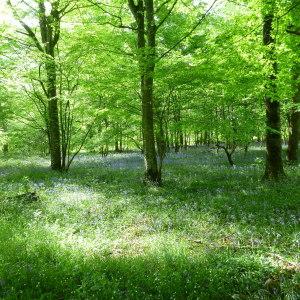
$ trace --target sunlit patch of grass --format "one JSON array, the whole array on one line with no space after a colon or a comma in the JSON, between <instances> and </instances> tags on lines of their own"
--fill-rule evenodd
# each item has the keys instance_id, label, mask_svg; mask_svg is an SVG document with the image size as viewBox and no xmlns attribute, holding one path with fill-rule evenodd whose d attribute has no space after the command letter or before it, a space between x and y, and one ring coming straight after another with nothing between
<instances>
[{"instance_id":1,"label":"sunlit patch of grass","mask_svg":"<svg viewBox=\"0 0 300 300\"><path fill-rule=\"evenodd\" d=\"M271 184L261 182L263 152L258 149L249 153L245 159L243 152L236 155L237 167L233 169L227 166L223 153L213 153L204 148L191 150L180 154L169 154L164 170L165 180L162 188L142 186L141 175L142 158L140 154L113 155L105 158L85 154L79 157L68 174L49 172L44 159L11 159L0 162L0 298L15 299L245 299L299 299L299 224L300 174L298 168L287 167L289 179L283 183ZM27 191L35 191L39 199L33 202L14 197Z\"/></svg>"}]
</instances>

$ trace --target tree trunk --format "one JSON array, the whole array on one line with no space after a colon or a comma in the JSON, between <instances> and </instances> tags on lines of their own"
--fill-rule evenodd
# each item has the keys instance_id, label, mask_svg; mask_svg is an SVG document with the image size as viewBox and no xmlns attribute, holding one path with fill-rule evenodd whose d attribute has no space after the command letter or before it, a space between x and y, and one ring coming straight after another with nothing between
<instances>
[{"instance_id":1,"label":"tree trunk","mask_svg":"<svg viewBox=\"0 0 300 300\"><path fill-rule=\"evenodd\" d=\"M9 149L8 146L8 144L4 144L3 147L3 154L7 154Z\"/></svg>"},{"instance_id":2,"label":"tree trunk","mask_svg":"<svg viewBox=\"0 0 300 300\"><path fill-rule=\"evenodd\" d=\"M9 148L8 142L5 142L2 148L3 153L4 155L8 154ZM7 131L7 125L4 119L2 125L0 128L2 127L2 128L5 134ZM0 107L1 109L1 105Z\"/></svg>"},{"instance_id":3,"label":"tree trunk","mask_svg":"<svg viewBox=\"0 0 300 300\"><path fill-rule=\"evenodd\" d=\"M230 166L234 166L234 163L232 157L233 152L231 152L224 148L228 161L230 165Z\"/></svg>"},{"instance_id":4,"label":"tree trunk","mask_svg":"<svg viewBox=\"0 0 300 300\"><path fill-rule=\"evenodd\" d=\"M169 152L170 150L170 134L168 128L168 124L166 121L165 128L165 134L166 142L165 140L166 144L166 151Z\"/></svg>"},{"instance_id":5,"label":"tree trunk","mask_svg":"<svg viewBox=\"0 0 300 300\"><path fill-rule=\"evenodd\" d=\"M293 104L296 105L292 108L291 113L289 117L289 136L288 141L287 158L290 163L297 163L298 161L298 148L300 133L300 110L295 106L300 105L300 84L298 83L296 88L297 90L293 98ZM299 73L298 76L295 76L295 80L299 80Z\"/></svg>"},{"instance_id":6,"label":"tree trunk","mask_svg":"<svg viewBox=\"0 0 300 300\"><path fill-rule=\"evenodd\" d=\"M209 135L207 131L204 131L203 144L209 146Z\"/></svg>"},{"instance_id":7,"label":"tree trunk","mask_svg":"<svg viewBox=\"0 0 300 300\"><path fill-rule=\"evenodd\" d=\"M26 32L25 34L30 38L35 46L43 55L45 59L46 83L46 90L44 90L45 96L47 97L48 103L47 109L48 119L46 122L46 126L49 133L48 137L51 160L51 168L55 170L61 170L61 157L60 130L57 95L56 78L55 49L60 36L60 24L62 15L66 12L67 6L63 10L59 10L60 0L51 1L51 9L50 14L47 14L45 5L46 1L37 1L38 7L38 15L41 39L41 42L36 35L36 30L31 28L22 19L18 18L20 23ZM7 2L14 12L14 5L8 0Z\"/></svg>"},{"instance_id":8,"label":"tree trunk","mask_svg":"<svg viewBox=\"0 0 300 300\"><path fill-rule=\"evenodd\" d=\"M185 131L184 138L184 149L187 150L188 146L188 139L187 134Z\"/></svg>"},{"instance_id":9,"label":"tree trunk","mask_svg":"<svg viewBox=\"0 0 300 300\"><path fill-rule=\"evenodd\" d=\"M59 1L52 2L51 14L47 17L44 1L39 1L39 15L40 33L44 49L40 49L45 55L45 67L47 78L47 92L48 106L49 132L51 167L54 170L62 170L61 159L61 141L60 132L59 115L57 93L57 71L55 59L55 47L59 39L60 33L60 17L58 9Z\"/></svg>"},{"instance_id":10,"label":"tree trunk","mask_svg":"<svg viewBox=\"0 0 300 300\"><path fill-rule=\"evenodd\" d=\"M284 175L282 156L282 143L281 136L280 113L280 105L279 101L273 98L276 93L276 83L275 83L277 68L275 57L275 48L274 50L275 42L272 36L272 30L274 15L272 11L271 13L264 15L263 32L263 42L265 46L269 46L268 52L268 56L271 61L273 68L273 74L270 75L268 88L271 89L268 91L272 96L267 95L265 98L266 114L266 148L267 152L266 155L266 159L264 179L271 180L277 180ZM273 7L270 7L270 10L273 10Z\"/></svg>"},{"instance_id":11,"label":"tree trunk","mask_svg":"<svg viewBox=\"0 0 300 300\"><path fill-rule=\"evenodd\" d=\"M120 152L123 152L123 139L122 130L120 133L119 148Z\"/></svg>"},{"instance_id":12,"label":"tree trunk","mask_svg":"<svg viewBox=\"0 0 300 300\"><path fill-rule=\"evenodd\" d=\"M155 183L160 183L161 179L158 170L156 152L155 146L154 129L153 106L153 76L154 66L148 66L146 69L145 75L143 75L141 87L142 91L142 120L144 153L145 161L145 180Z\"/></svg>"},{"instance_id":13,"label":"tree trunk","mask_svg":"<svg viewBox=\"0 0 300 300\"><path fill-rule=\"evenodd\" d=\"M119 147L119 145L117 137L116 136L115 145L115 152L118 153L120 152Z\"/></svg>"},{"instance_id":14,"label":"tree trunk","mask_svg":"<svg viewBox=\"0 0 300 300\"><path fill-rule=\"evenodd\" d=\"M157 151L159 159L158 168L160 175L162 171L163 161L166 155L167 148L166 143L166 134L164 131L163 121L163 117L162 117L158 120L157 129L157 135L156 139L157 147Z\"/></svg>"},{"instance_id":15,"label":"tree trunk","mask_svg":"<svg viewBox=\"0 0 300 300\"><path fill-rule=\"evenodd\" d=\"M56 85L56 67L54 57L54 48L49 51L50 58L47 57L46 65L47 83L48 108L49 124L50 146L51 168L54 170L61 170L61 154L60 131L59 119L58 106L57 94Z\"/></svg>"},{"instance_id":16,"label":"tree trunk","mask_svg":"<svg viewBox=\"0 0 300 300\"><path fill-rule=\"evenodd\" d=\"M136 6L133 0L129 0L128 3L131 11L137 23L137 34L139 54L139 63L141 75L142 115L143 148L145 164L145 182L160 184L161 182L161 176L158 168L156 151L155 146L154 121L153 106L153 78L155 66L155 40L156 30L154 16L153 0L139 0ZM145 28L145 16L147 23L147 28ZM147 38L147 46L146 43L145 33Z\"/></svg>"},{"instance_id":17,"label":"tree trunk","mask_svg":"<svg viewBox=\"0 0 300 300\"><path fill-rule=\"evenodd\" d=\"M175 134L174 149L175 153L178 153L180 149L179 140L179 132L177 131L176 130Z\"/></svg>"}]
</instances>

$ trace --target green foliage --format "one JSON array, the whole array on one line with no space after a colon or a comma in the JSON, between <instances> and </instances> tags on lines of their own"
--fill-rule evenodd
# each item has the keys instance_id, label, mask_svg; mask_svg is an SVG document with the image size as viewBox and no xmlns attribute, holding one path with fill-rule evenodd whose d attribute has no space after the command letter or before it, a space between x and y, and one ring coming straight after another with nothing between
<instances>
[{"instance_id":1,"label":"green foliage","mask_svg":"<svg viewBox=\"0 0 300 300\"><path fill-rule=\"evenodd\" d=\"M155 72L155 100L156 120L163 119L166 135L175 135L181 132L190 137L199 132L209 131L215 141L235 143L243 146L264 133L264 100L266 81L272 67L265 57L265 50L262 46L261 25L261 14L266 4L253 1L222 2L216 5L210 15L167 55L160 59L162 55L176 44L195 24L207 7L202 3L194 2L171 4L158 1L154 5L160 8L157 13L157 24L164 20L157 32L157 64ZM73 117L71 151L77 151L87 131L92 126L84 147L85 151L100 151L103 147L113 149L116 141L123 142L124 148L133 149L141 146L141 120L139 86L138 55L135 44L135 33L130 29L135 27L130 11L124 1L114 1L113 5L105 6L99 2L91 7L78 1L79 10L73 9L63 18L57 58L61 107L70 102ZM13 25L9 24L2 28L3 35L2 58L0 63L5 65L6 72L1 83L1 90L13 90L14 94L1 93L1 107L8 107L15 113L1 118L8 124L5 135L12 145L10 150L16 152L31 135L34 146L27 147L29 152L47 153L45 127L41 112L44 108L34 100L35 94L42 95L42 88L38 80L44 80L45 73L39 74L38 64L44 62L44 58L35 51L29 51L23 46L27 39L19 43L19 36L13 32ZM300 9L289 1L278 0L274 11L278 20L276 24L276 57L278 62L277 87L275 98L280 100L286 116L291 108L291 98L296 90L291 72L299 60L298 37L287 33L285 29L292 24L296 27L300 24L294 17ZM33 15L29 6L19 8L26 16ZM283 129L286 133L287 122L283 119ZM7 68L9 60L14 60L14 64ZM7 33L12 38L9 43L6 37ZM17 82L15 78L16 71L19 75ZM175 115L180 113L180 122ZM24 63L24 56L28 57ZM40 146L37 140L41 140Z\"/></svg>"},{"instance_id":2,"label":"green foliage","mask_svg":"<svg viewBox=\"0 0 300 300\"><path fill-rule=\"evenodd\" d=\"M217 1L210 13L205 14L208 4L200 1L155 1L156 42L153 109L157 141L162 141L169 150L164 171L164 186L159 188L142 186L140 178L142 158L135 150L142 150L140 76L140 69L146 61L140 62L141 51L147 54L149 49L136 50L136 25L126 1L60 1L61 8L69 7L61 22L60 38L55 51L55 58L60 124L66 124L69 116L72 135L68 147L73 154L83 146L69 174L51 172L48 168L49 143L47 133L47 76L44 66L49 58L37 51L28 35L20 34L22 28L16 17L28 23L40 39L40 33L36 1L15 2L15 15L0 24L0 149L8 144L8 152L0 160L0 298L7 299L289 299L299 299L299 266L297 262L299 247L299 167L287 167L289 181L270 185L261 182L263 155L261 148L255 148L247 155L237 151L234 168L227 168L224 153L215 153L204 147L184 151L188 146L221 143L234 147L244 147L265 134L265 116L264 97L269 94L283 106L282 125L284 140L289 132L287 118L296 106L291 100L299 86L299 36L287 32L289 28L298 29L300 8L291 0L253 1ZM262 14L274 12L273 30L275 41L273 56L277 63L276 92L268 90L270 74L274 75L274 67L262 42ZM103 157L113 150L129 152ZM182 153L174 154L173 149L181 148Z\"/></svg>"}]
</instances>

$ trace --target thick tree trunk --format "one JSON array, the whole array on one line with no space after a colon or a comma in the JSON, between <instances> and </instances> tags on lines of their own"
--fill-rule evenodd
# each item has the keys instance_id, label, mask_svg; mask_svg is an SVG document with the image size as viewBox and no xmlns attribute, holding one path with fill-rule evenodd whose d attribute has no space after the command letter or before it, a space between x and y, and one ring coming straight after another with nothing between
<instances>
[{"instance_id":1,"label":"thick tree trunk","mask_svg":"<svg viewBox=\"0 0 300 300\"><path fill-rule=\"evenodd\" d=\"M269 94L272 94L272 96L265 96L266 116L266 148L267 152L266 155L266 159L264 179L271 180L277 180L284 175L283 163L282 158L282 143L281 136L280 113L280 102L273 98L276 91L276 82L275 84L276 74L277 70L276 61L274 57L274 44L275 42L272 36L272 32L273 22L274 16L272 12L264 16L263 37L263 42L265 46L270 46L268 56L273 66L273 73L274 74L270 75L268 88L270 89ZM271 10L274 9L270 7Z\"/></svg>"},{"instance_id":2,"label":"thick tree trunk","mask_svg":"<svg viewBox=\"0 0 300 300\"><path fill-rule=\"evenodd\" d=\"M46 83L46 89L44 92L48 102L47 110L48 118L46 121L47 130L51 160L51 168L55 170L62 170L61 155L61 142L58 104L57 95L56 78L55 49L60 36L60 26L61 18L64 14L68 6L63 9L59 10L60 0L55 1L51 1L51 11L47 13L46 10L46 1L37 1L38 7L38 15L41 39L41 42L36 35L35 30L31 28L21 19L19 19L20 24L22 25L26 32L25 34L30 38L35 46L43 55L45 59ZM8 0L7 2L14 12L14 7L11 2Z\"/></svg>"},{"instance_id":3,"label":"thick tree trunk","mask_svg":"<svg viewBox=\"0 0 300 300\"><path fill-rule=\"evenodd\" d=\"M52 57L47 59L46 65L47 81L48 107L49 127L50 142L50 146L51 168L54 170L61 170L62 166L61 163L61 152L60 131L59 118L58 105L56 85L56 68L54 58L54 49L48 54Z\"/></svg>"},{"instance_id":4,"label":"thick tree trunk","mask_svg":"<svg viewBox=\"0 0 300 300\"><path fill-rule=\"evenodd\" d=\"M153 97L153 80L152 76L149 72L145 77L143 81L142 88L142 120L144 153L145 161L145 180L156 183L160 183L161 179L158 170L156 153L155 144L154 132L153 111L153 105L152 101Z\"/></svg>"},{"instance_id":5,"label":"thick tree trunk","mask_svg":"<svg viewBox=\"0 0 300 300\"><path fill-rule=\"evenodd\" d=\"M295 106L299 105L300 103L300 86L298 83L296 88L297 90L293 98L293 104L296 105L292 108L291 113L289 117L289 136L288 141L287 158L290 163L297 163L298 161L298 147L300 135L300 112L298 108ZM299 80L299 73L298 76L295 76L295 81Z\"/></svg>"},{"instance_id":6,"label":"thick tree trunk","mask_svg":"<svg viewBox=\"0 0 300 300\"><path fill-rule=\"evenodd\" d=\"M40 1L38 6L39 8L39 17L40 31L42 42L44 49L41 47L38 48L45 54L45 67L47 78L47 88L48 110L48 116L49 122L48 126L49 134L49 139L50 145L49 145L51 161L51 168L54 170L62 170L61 140L60 131L59 114L57 94L57 70L55 60L55 47L59 39L60 33L60 17L58 9L59 1L52 2L51 14L47 17L44 1Z\"/></svg>"},{"instance_id":7,"label":"thick tree trunk","mask_svg":"<svg viewBox=\"0 0 300 300\"><path fill-rule=\"evenodd\" d=\"M153 78L155 66L155 36L156 32L154 16L153 0L139 0L137 6L133 0L129 0L129 6L137 23L138 46L139 52L139 63L141 75L142 114L143 149L145 162L145 182L160 184L161 182L161 175L158 169L157 158L155 146L154 120L153 107ZM145 18L147 22L147 28L145 28ZM147 45L146 42L145 34L147 38Z\"/></svg>"},{"instance_id":8,"label":"thick tree trunk","mask_svg":"<svg viewBox=\"0 0 300 300\"><path fill-rule=\"evenodd\" d=\"M267 121L266 144L266 149L267 149L265 170L264 179L273 179L277 180L284 175L283 165L282 158L282 146L280 130L280 106L278 101L272 101L269 97L266 100L266 113Z\"/></svg>"},{"instance_id":9,"label":"thick tree trunk","mask_svg":"<svg viewBox=\"0 0 300 300\"><path fill-rule=\"evenodd\" d=\"M145 164L146 166L145 179L153 183L160 184L161 182L161 175L158 168L157 160L157 156L155 146L154 118L153 107L153 95L154 85L153 87L154 80L153 80L155 65L155 51L156 43L155 39L156 31L154 15L154 7L153 0L144 0L145 5L146 19L147 23L146 34L147 38L148 46L145 50L145 67L143 91L142 95L143 127L144 136Z\"/></svg>"}]
</instances>

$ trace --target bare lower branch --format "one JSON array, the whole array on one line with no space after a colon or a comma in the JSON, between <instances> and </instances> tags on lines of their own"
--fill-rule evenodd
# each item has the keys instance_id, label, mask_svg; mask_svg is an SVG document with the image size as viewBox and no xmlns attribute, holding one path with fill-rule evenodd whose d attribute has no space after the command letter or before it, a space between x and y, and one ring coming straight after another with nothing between
<instances>
[{"instance_id":1,"label":"bare lower branch","mask_svg":"<svg viewBox=\"0 0 300 300\"><path fill-rule=\"evenodd\" d=\"M286 32L291 34L300 36L300 29L293 30L289 29L286 29Z\"/></svg>"}]
</instances>

